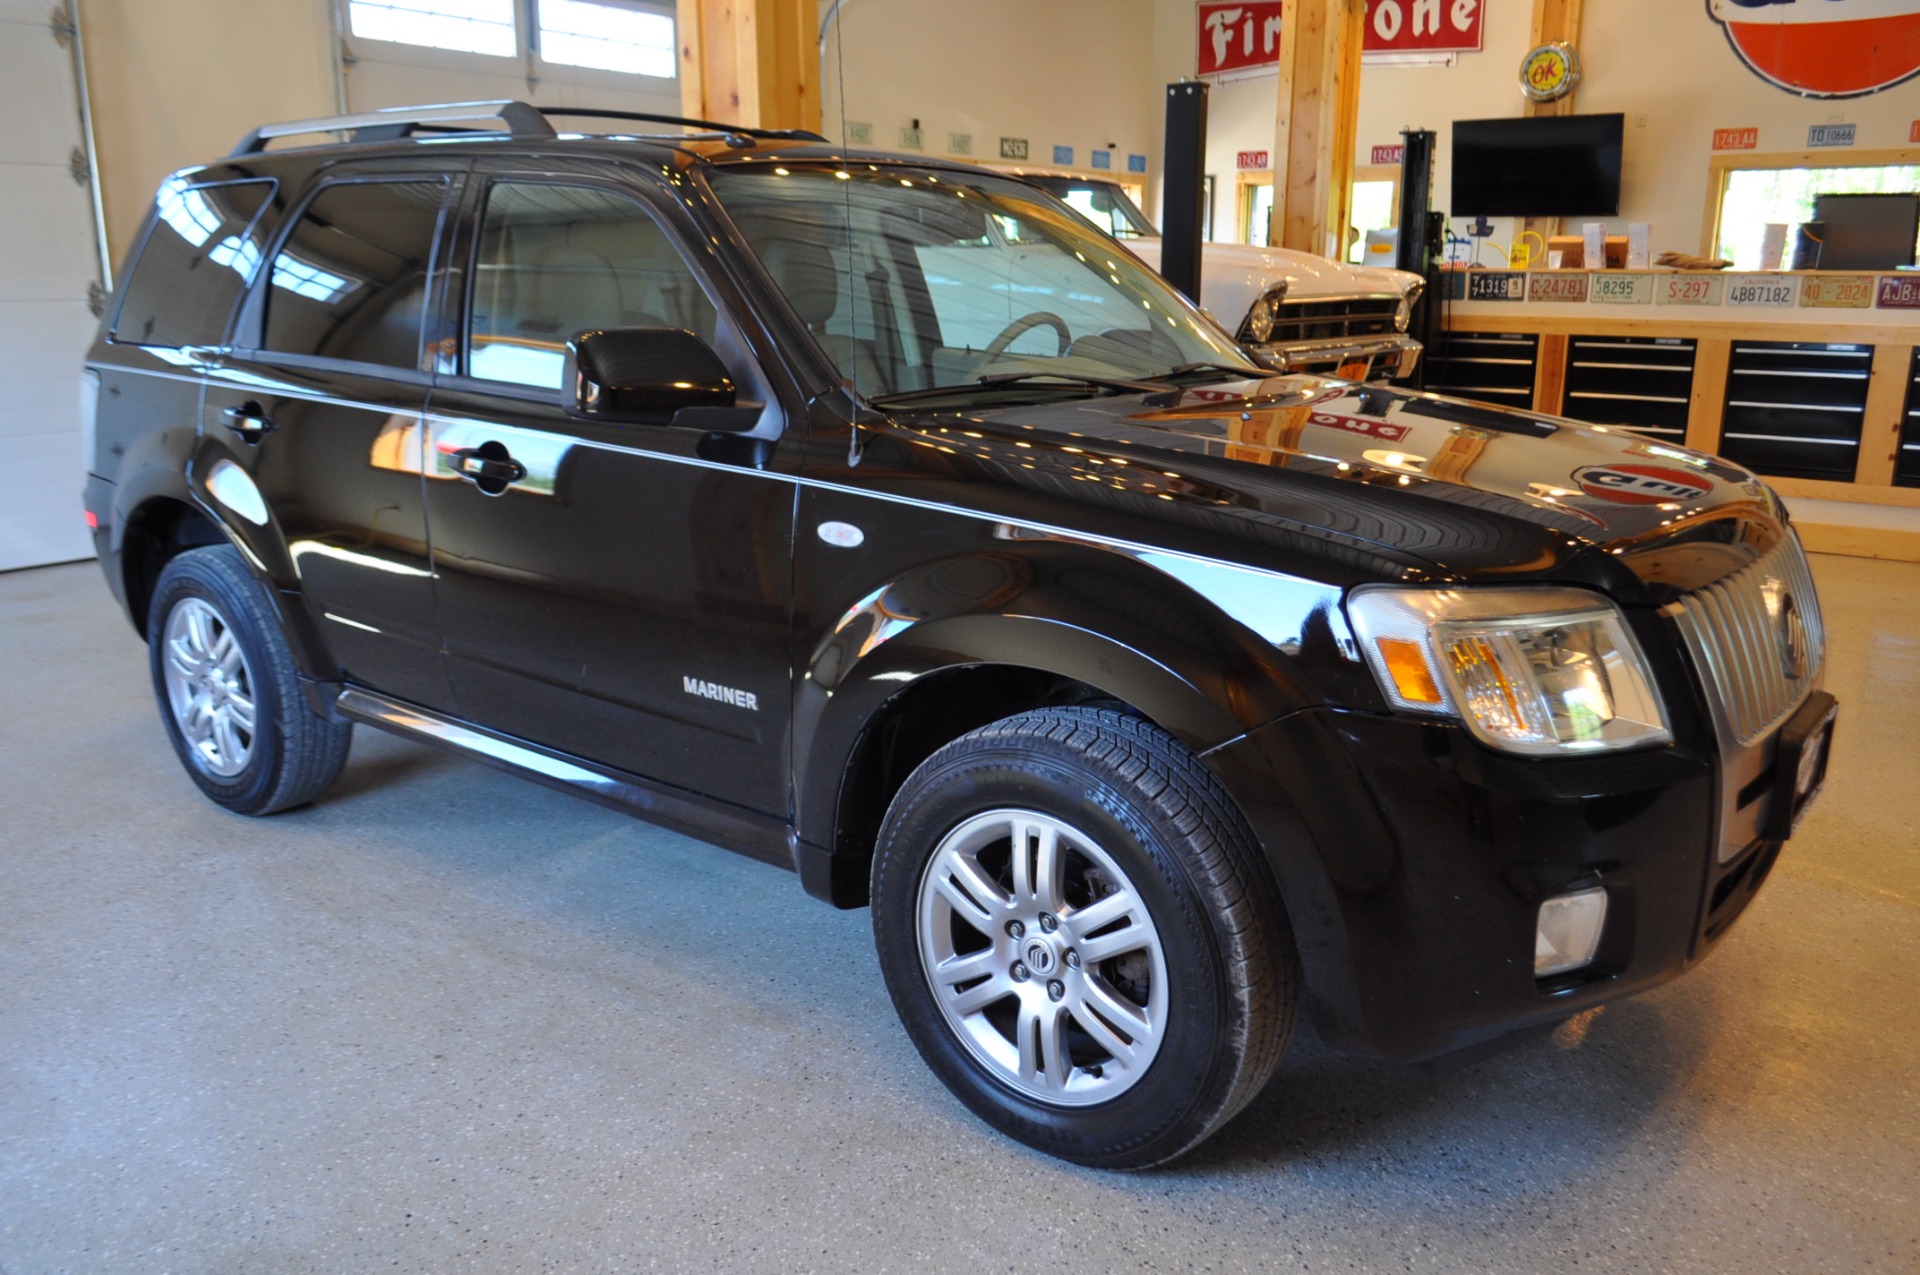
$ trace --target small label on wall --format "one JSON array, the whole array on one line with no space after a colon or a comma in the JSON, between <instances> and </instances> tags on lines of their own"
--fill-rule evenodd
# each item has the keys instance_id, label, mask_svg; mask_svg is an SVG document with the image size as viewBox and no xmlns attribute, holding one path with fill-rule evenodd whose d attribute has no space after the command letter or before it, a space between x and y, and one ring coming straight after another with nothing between
<instances>
[{"instance_id":1,"label":"small label on wall","mask_svg":"<svg viewBox=\"0 0 1920 1275\"><path fill-rule=\"evenodd\" d=\"M899 129L899 144L902 149L917 150L923 149L923 136L922 131L918 126L904 126Z\"/></svg>"},{"instance_id":2,"label":"small label on wall","mask_svg":"<svg viewBox=\"0 0 1920 1275\"><path fill-rule=\"evenodd\" d=\"M1665 305L1683 305L1716 306L1720 304L1725 280L1717 276L1673 276L1665 276L1656 294L1657 303Z\"/></svg>"},{"instance_id":3,"label":"small label on wall","mask_svg":"<svg viewBox=\"0 0 1920 1275\"><path fill-rule=\"evenodd\" d=\"M1029 156L1029 139L1002 136L999 143L999 155L1001 159L1016 160L1026 160Z\"/></svg>"},{"instance_id":4,"label":"small label on wall","mask_svg":"<svg viewBox=\"0 0 1920 1275\"><path fill-rule=\"evenodd\" d=\"M1713 149L1717 151L1736 150L1757 150L1759 139L1759 131L1757 127L1744 128L1716 129L1713 134Z\"/></svg>"},{"instance_id":5,"label":"small label on wall","mask_svg":"<svg viewBox=\"0 0 1920 1275\"><path fill-rule=\"evenodd\" d=\"M1624 274L1609 273L1594 276L1592 302L1599 304L1652 304L1655 292L1655 276L1648 274Z\"/></svg>"},{"instance_id":6,"label":"small label on wall","mask_svg":"<svg viewBox=\"0 0 1920 1275\"><path fill-rule=\"evenodd\" d=\"M1112 169L1112 151L1097 149L1089 153L1093 169L1100 170Z\"/></svg>"},{"instance_id":7,"label":"small label on wall","mask_svg":"<svg viewBox=\"0 0 1920 1275\"><path fill-rule=\"evenodd\" d=\"M1808 132L1808 147L1815 148L1850 147L1855 144L1857 126L1851 123L1810 126Z\"/></svg>"},{"instance_id":8,"label":"small label on wall","mask_svg":"<svg viewBox=\"0 0 1920 1275\"><path fill-rule=\"evenodd\" d=\"M1916 120L1911 123L1910 129L1909 142L1913 144L1920 144L1920 120Z\"/></svg>"},{"instance_id":9,"label":"small label on wall","mask_svg":"<svg viewBox=\"0 0 1920 1275\"><path fill-rule=\"evenodd\" d=\"M1758 275L1736 275L1728 277L1726 289L1726 304L1730 306L1756 308L1794 308L1797 300L1797 289L1792 281L1776 276L1762 274Z\"/></svg>"},{"instance_id":10,"label":"small label on wall","mask_svg":"<svg viewBox=\"0 0 1920 1275\"><path fill-rule=\"evenodd\" d=\"M950 153L958 155L973 155L973 140L971 134L963 133L949 133L948 149Z\"/></svg>"},{"instance_id":11,"label":"small label on wall","mask_svg":"<svg viewBox=\"0 0 1920 1275\"><path fill-rule=\"evenodd\" d=\"M1143 154L1129 154L1127 158L1127 171L1133 173L1145 173L1147 169L1147 157Z\"/></svg>"},{"instance_id":12,"label":"small label on wall","mask_svg":"<svg viewBox=\"0 0 1920 1275\"><path fill-rule=\"evenodd\" d=\"M1242 171L1255 170L1264 170L1271 167L1270 158L1270 152L1266 150L1253 150L1251 151L1238 151L1236 157L1236 168Z\"/></svg>"},{"instance_id":13,"label":"small label on wall","mask_svg":"<svg viewBox=\"0 0 1920 1275\"><path fill-rule=\"evenodd\" d=\"M846 131L847 139L850 144L869 145L873 142L873 125L869 122L851 122L846 123Z\"/></svg>"},{"instance_id":14,"label":"small label on wall","mask_svg":"<svg viewBox=\"0 0 1920 1275\"><path fill-rule=\"evenodd\" d=\"M1821 275L1804 279L1799 303L1804 307L1864 309L1872 307L1875 292L1875 281L1872 275Z\"/></svg>"},{"instance_id":15,"label":"small label on wall","mask_svg":"<svg viewBox=\"0 0 1920 1275\"><path fill-rule=\"evenodd\" d=\"M1880 276L1876 305L1881 308L1892 309L1920 310L1920 276L1901 275L1897 276Z\"/></svg>"},{"instance_id":16,"label":"small label on wall","mask_svg":"<svg viewBox=\"0 0 1920 1275\"><path fill-rule=\"evenodd\" d=\"M1371 164L1377 166L1398 165L1404 162L1404 144L1399 144L1375 146L1371 148Z\"/></svg>"},{"instance_id":17,"label":"small label on wall","mask_svg":"<svg viewBox=\"0 0 1920 1275\"><path fill-rule=\"evenodd\" d=\"M1055 145L1052 149L1053 163L1057 165L1072 165L1074 161L1074 148L1070 146Z\"/></svg>"}]
</instances>

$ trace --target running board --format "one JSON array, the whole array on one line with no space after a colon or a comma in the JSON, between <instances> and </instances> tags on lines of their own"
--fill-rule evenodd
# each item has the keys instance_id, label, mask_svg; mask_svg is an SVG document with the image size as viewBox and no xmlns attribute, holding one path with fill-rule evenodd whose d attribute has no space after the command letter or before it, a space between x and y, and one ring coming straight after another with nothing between
<instances>
[{"instance_id":1,"label":"running board","mask_svg":"<svg viewBox=\"0 0 1920 1275\"><path fill-rule=\"evenodd\" d=\"M334 707L343 717L434 746L568 792L587 797L650 821L788 870L797 870L794 839L782 820L546 750L368 690L350 686L339 694Z\"/></svg>"}]
</instances>

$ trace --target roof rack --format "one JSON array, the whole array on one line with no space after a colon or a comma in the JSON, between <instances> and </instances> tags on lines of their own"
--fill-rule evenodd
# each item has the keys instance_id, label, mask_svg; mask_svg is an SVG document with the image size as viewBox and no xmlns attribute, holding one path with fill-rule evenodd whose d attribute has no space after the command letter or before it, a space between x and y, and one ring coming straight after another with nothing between
<instances>
[{"instance_id":1,"label":"roof rack","mask_svg":"<svg viewBox=\"0 0 1920 1275\"><path fill-rule=\"evenodd\" d=\"M557 136L548 116L623 120L674 125L706 131L713 138L742 149L752 147L753 139L827 141L819 134L802 130L771 130L733 126L693 118L595 108L538 107L511 99L381 109L369 112L264 125L244 136L229 157L262 153L273 138L323 132L351 132L350 143L399 140L423 133L447 134L446 124L498 119L506 125L506 133L513 138L550 139Z\"/></svg>"}]
</instances>

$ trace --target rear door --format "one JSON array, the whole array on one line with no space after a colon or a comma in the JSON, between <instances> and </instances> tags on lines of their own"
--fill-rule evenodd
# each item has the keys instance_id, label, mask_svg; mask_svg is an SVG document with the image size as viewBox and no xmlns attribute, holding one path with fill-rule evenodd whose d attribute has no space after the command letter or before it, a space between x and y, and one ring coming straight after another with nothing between
<instances>
[{"instance_id":1,"label":"rear door","mask_svg":"<svg viewBox=\"0 0 1920 1275\"><path fill-rule=\"evenodd\" d=\"M715 297L724 294L684 245L705 240L662 190L604 180L605 163L528 171L503 163L478 172L463 235L467 291L445 330L450 362L434 390L428 420L427 494L442 631L458 703L470 720L561 752L769 814L785 815L794 458L778 408L769 406L756 439L677 428L575 420L561 406L562 356L568 336L581 329L625 326L684 327L704 339L727 363L744 400L771 403L761 370ZM519 482L478 484L456 474L451 458L464 451L510 459L526 470Z\"/></svg>"},{"instance_id":2,"label":"rear door","mask_svg":"<svg viewBox=\"0 0 1920 1275\"><path fill-rule=\"evenodd\" d=\"M307 187L270 243L267 263L237 326L235 346L208 369L202 419L202 471L215 495L244 496L246 483L211 481L223 461L244 472L278 526L289 556L274 572L299 593L344 678L420 705L450 710L454 704L438 648L424 505L422 416L430 383L423 326L439 282L436 252L444 212L458 185L458 174L370 170L337 170Z\"/></svg>"}]
</instances>

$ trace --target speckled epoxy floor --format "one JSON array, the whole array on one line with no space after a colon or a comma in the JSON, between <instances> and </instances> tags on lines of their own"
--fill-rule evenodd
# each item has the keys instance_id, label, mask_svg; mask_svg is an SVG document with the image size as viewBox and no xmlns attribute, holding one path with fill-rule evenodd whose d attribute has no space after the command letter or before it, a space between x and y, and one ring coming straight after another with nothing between
<instances>
[{"instance_id":1,"label":"speckled epoxy floor","mask_svg":"<svg viewBox=\"0 0 1920 1275\"><path fill-rule=\"evenodd\" d=\"M989 1134L936 1085L896 1026L874 967L864 913L837 913L802 896L792 877L501 774L362 730L344 783L319 807L261 822L224 815L179 774L149 699L142 653L89 564L0 575L0 970L0 1273L37 1272L1119 1270L1843 1272L1920 1270L1920 997L1911 968L1920 939L1920 567L1823 557L1815 562L1835 640L1828 682L1845 704L1831 784L1758 901L1711 961L1678 983L1577 1020L1553 1036L1442 1076L1341 1059L1303 1041L1269 1091L1223 1135L1175 1167L1136 1177L1086 1171L1044 1159Z\"/></svg>"}]
</instances>

